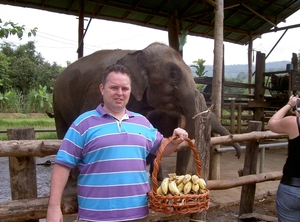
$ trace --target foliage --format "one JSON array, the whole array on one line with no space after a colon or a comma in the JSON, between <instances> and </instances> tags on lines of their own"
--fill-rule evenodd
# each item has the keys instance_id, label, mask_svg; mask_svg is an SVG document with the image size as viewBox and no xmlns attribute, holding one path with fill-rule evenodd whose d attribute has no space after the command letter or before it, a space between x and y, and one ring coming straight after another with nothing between
<instances>
[{"instance_id":1,"label":"foliage","mask_svg":"<svg viewBox=\"0 0 300 222\"><path fill-rule=\"evenodd\" d=\"M10 79L9 76L10 76L9 71L10 58L4 54L5 53L0 52L0 92L3 92L7 90L11 87Z\"/></svg>"},{"instance_id":2,"label":"foliage","mask_svg":"<svg viewBox=\"0 0 300 222\"><path fill-rule=\"evenodd\" d=\"M195 72L198 77L202 77L208 72L203 70L205 70L205 65L204 67L205 60L201 59L199 59L195 61L192 62L196 65L190 65L191 68L195 68L196 69ZM205 84L196 84L197 89L201 92L203 92L203 91L206 86Z\"/></svg>"},{"instance_id":3,"label":"foliage","mask_svg":"<svg viewBox=\"0 0 300 222\"><path fill-rule=\"evenodd\" d=\"M23 100L23 96L20 91L19 91L12 89L8 91L7 91L4 93L0 93L0 110L1 112L12 113L17 113L22 111L22 106L23 106L22 102Z\"/></svg>"},{"instance_id":4,"label":"foliage","mask_svg":"<svg viewBox=\"0 0 300 222\"><path fill-rule=\"evenodd\" d=\"M43 59L40 53L37 53L35 47L34 42L30 41L28 43L17 47L5 42L0 45L0 92L2 96L11 91L18 92L19 98L9 98L9 100L1 100L0 102L6 101L1 107L1 112L8 112L8 110L15 110L15 108L16 101L22 101L24 104L19 104L18 110L24 112L43 112L45 111L52 112L52 94L55 81L59 75L65 68L60 66L55 63L51 64ZM8 108L8 103L11 103L10 108Z\"/></svg>"},{"instance_id":5,"label":"foliage","mask_svg":"<svg viewBox=\"0 0 300 222\"><path fill-rule=\"evenodd\" d=\"M192 62L196 65L190 65L190 67L194 67L196 69L196 73L199 77L203 77L207 72L206 70L205 72L205 65L204 67L205 60L201 59L199 59L195 61Z\"/></svg>"},{"instance_id":6,"label":"foliage","mask_svg":"<svg viewBox=\"0 0 300 222\"><path fill-rule=\"evenodd\" d=\"M11 21L3 23L0 17L0 39L4 38L8 38L11 35L17 35L17 37L21 40L25 31L25 26L23 25L21 26L16 23L11 22ZM35 36L36 36L37 29L35 26L35 28L29 31L28 33L28 37Z\"/></svg>"},{"instance_id":7,"label":"foliage","mask_svg":"<svg viewBox=\"0 0 300 222\"><path fill-rule=\"evenodd\" d=\"M28 97L28 112L31 113L39 113L37 112L43 113L48 112L52 112L52 94L47 92L47 86L43 86L39 85L39 89L37 90L33 89L29 92Z\"/></svg>"},{"instance_id":8,"label":"foliage","mask_svg":"<svg viewBox=\"0 0 300 222\"><path fill-rule=\"evenodd\" d=\"M11 82L5 82L2 88L2 92L6 89L13 87L21 91L25 95L33 88L37 88L41 85L46 86L48 90L52 89L55 81L58 76L65 68L60 66L55 63L51 64L45 61L41 54L36 52L34 42L30 41L27 44L16 47L5 42L0 45L2 51L0 51L7 59L3 61L7 61L1 66L0 62L0 71L1 67L5 67L6 72L4 72L6 77L8 76ZM0 73L0 83L2 78Z\"/></svg>"}]
</instances>

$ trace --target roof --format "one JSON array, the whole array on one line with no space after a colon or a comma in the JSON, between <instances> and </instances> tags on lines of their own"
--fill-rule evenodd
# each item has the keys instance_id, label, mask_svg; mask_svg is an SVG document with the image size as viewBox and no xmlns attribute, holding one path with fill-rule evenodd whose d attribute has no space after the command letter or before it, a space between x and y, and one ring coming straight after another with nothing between
<instances>
[{"instance_id":1,"label":"roof","mask_svg":"<svg viewBox=\"0 0 300 222\"><path fill-rule=\"evenodd\" d=\"M214 13L213 0L84 0L84 16L90 18L102 19L107 20L128 23L163 30L167 30L168 24L168 20L171 15L176 16L179 20L183 31L188 31L188 35L199 36L201 37L214 38ZM270 1L262 0L224 0L224 41L239 44L248 44L251 32L254 39L264 33L276 30L278 23L285 21L285 19L300 9L300 1L296 0L274 0ZM78 16L79 12L79 0L4 0L0 0L0 4L5 4L32 8Z\"/></svg>"}]
</instances>

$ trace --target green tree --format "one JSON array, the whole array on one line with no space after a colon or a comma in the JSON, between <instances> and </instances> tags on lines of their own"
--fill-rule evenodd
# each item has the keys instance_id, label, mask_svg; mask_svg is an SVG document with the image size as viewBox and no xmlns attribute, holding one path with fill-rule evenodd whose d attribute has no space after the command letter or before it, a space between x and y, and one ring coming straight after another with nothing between
<instances>
[{"instance_id":1,"label":"green tree","mask_svg":"<svg viewBox=\"0 0 300 222\"><path fill-rule=\"evenodd\" d=\"M17 102L22 101L24 102L18 107L24 111L46 111L51 112L52 106L52 94L55 80L65 68L60 66L55 63L51 64L44 59L40 53L36 52L34 42L31 41L26 44L18 46L12 45L5 42L0 45L0 92L2 96L1 102L5 110L12 110L12 107L16 107ZM10 91L20 92L21 96L26 99L18 100L14 97L8 96ZM14 93L15 95L19 95L18 93ZM29 104L23 104L25 102ZM12 103L12 106L8 106Z\"/></svg>"},{"instance_id":2,"label":"green tree","mask_svg":"<svg viewBox=\"0 0 300 222\"><path fill-rule=\"evenodd\" d=\"M0 93L3 93L10 88L11 88L11 82L9 76L10 76L9 71L10 59L4 53L0 52Z\"/></svg>"},{"instance_id":3,"label":"green tree","mask_svg":"<svg viewBox=\"0 0 300 222\"><path fill-rule=\"evenodd\" d=\"M246 82L247 80L247 74L244 72L240 72L237 76L236 78L237 82Z\"/></svg>"},{"instance_id":4,"label":"green tree","mask_svg":"<svg viewBox=\"0 0 300 222\"><path fill-rule=\"evenodd\" d=\"M205 60L201 59L199 59L195 61L192 62L196 65L190 65L190 67L192 67L196 69L196 74L200 77L204 76L207 72L206 70L205 72L205 65L204 67Z\"/></svg>"},{"instance_id":5,"label":"green tree","mask_svg":"<svg viewBox=\"0 0 300 222\"><path fill-rule=\"evenodd\" d=\"M0 17L0 39L5 38L7 38L11 35L17 35L20 40L21 40L25 31L25 26L23 25L19 25L16 23L10 21L8 22L3 23ZM35 26L35 28L29 31L28 33L28 37L35 36L36 36L37 29Z\"/></svg>"}]
</instances>

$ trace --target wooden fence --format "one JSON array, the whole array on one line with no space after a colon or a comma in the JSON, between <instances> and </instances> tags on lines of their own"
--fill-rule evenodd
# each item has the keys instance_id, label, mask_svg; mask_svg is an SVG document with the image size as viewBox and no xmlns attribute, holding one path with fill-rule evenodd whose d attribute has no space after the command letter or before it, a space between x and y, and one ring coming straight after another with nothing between
<instances>
[{"instance_id":1,"label":"wooden fence","mask_svg":"<svg viewBox=\"0 0 300 222\"><path fill-rule=\"evenodd\" d=\"M40 218L45 218L47 209L48 197L36 197L36 185L32 184L36 177L34 168L32 170L32 160L34 164L34 157L43 157L56 154L62 141L60 140L45 140L41 141L32 139L27 135L32 135L33 128L18 129L16 132L11 131L11 135L14 134L23 139L17 139L6 141L0 141L0 157L6 157L13 158L17 161L11 163L10 169L22 165L22 170L15 168L11 174L14 178L15 182L11 184L12 193L17 194L12 197L13 201L0 202L0 221L14 221L37 220ZM253 131L253 132L242 134L235 134L227 136L215 137L211 138L210 145L212 146L225 143L248 141L245 158L249 158L253 163L253 153L258 153L258 148L259 140L272 139L277 139L286 138L286 135L273 133L269 131ZM239 186L247 187L247 192L254 193L249 187L249 183L258 183L266 181L280 179L281 177L281 172L272 172L257 174L246 170L254 167L249 165L244 167L244 175L234 180L207 180L209 190L226 189ZM77 199L75 189L62 197L62 210L63 214L73 214L77 212ZM254 196L251 198L248 197L243 200L254 203ZM156 220L158 216L165 217L167 215L155 214ZM242 209L243 213L247 213L248 209ZM23 170L27 167L27 171ZM22 185L20 190L20 184Z\"/></svg>"}]
</instances>

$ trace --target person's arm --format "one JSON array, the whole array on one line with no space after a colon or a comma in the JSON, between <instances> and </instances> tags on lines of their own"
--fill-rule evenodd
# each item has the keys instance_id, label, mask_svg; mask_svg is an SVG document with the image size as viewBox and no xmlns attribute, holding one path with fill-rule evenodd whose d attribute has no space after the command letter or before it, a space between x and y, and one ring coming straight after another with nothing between
<instances>
[{"instance_id":1,"label":"person's arm","mask_svg":"<svg viewBox=\"0 0 300 222\"><path fill-rule=\"evenodd\" d=\"M180 136L176 139L171 141L165 148L163 154L163 156L168 156L172 154L177 148L179 144L183 142L187 137L188 139L188 134L184 129L177 127L179 128L174 129L173 134L173 136ZM167 139L165 138L164 137L161 143L164 143Z\"/></svg>"},{"instance_id":2,"label":"person's arm","mask_svg":"<svg viewBox=\"0 0 300 222\"><path fill-rule=\"evenodd\" d=\"M63 191L65 187L69 177L70 169L64 166L59 164L55 164L52 173L50 189L50 196L49 200L47 213L47 217L46 221L49 222L59 222L63 221L63 219L61 209L61 202Z\"/></svg>"},{"instance_id":3,"label":"person's arm","mask_svg":"<svg viewBox=\"0 0 300 222\"><path fill-rule=\"evenodd\" d=\"M298 98L299 100L298 96L291 96L288 103L285 105L272 116L268 123L268 126L270 130L276 133L286 133L288 134L290 138L298 135L298 130L294 127L298 126L296 125L295 116L285 116L288 111L296 105Z\"/></svg>"}]
</instances>

